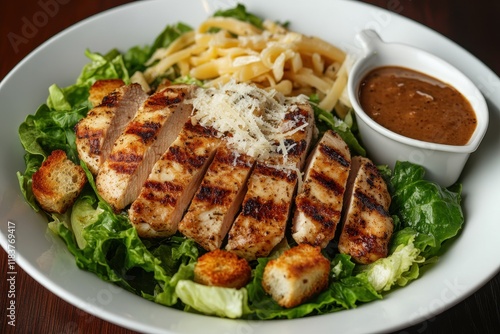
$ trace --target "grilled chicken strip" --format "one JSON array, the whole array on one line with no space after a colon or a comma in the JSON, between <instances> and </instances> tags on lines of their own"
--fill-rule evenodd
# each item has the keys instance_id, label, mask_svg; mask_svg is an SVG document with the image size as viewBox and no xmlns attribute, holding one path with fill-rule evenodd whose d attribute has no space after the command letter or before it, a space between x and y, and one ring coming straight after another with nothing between
<instances>
[{"instance_id":1,"label":"grilled chicken strip","mask_svg":"<svg viewBox=\"0 0 500 334\"><path fill-rule=\"evenodd\" d=\"M87 165L92 174L96 175L102 163L108 156L115 141L122 132L125 127L148 96L137 83L129 85L123 85L115 89L103 98L99 104L88 112L87 116L78 122L75 127L77 152L79 156ZM115 81L110 82L106 81L93 85L91 90L94 100L97 101L99 97L113 87L119 84Z\"/></svg>"},{"instance_id":2,"label":"grilled chicken strip","mask_svg":"<svg viewBox=\"0 0 500 334\"><path fill-rule=\"evenodd\" d=\"M323 136L310 156L302 188L295 199L296 207L292 227L292 236L297 243L306 243L323 248L334 238L337 225L340 220L346 183L349 175L351 158L348 146L338 134L329 129Z\"/></svg>"},{"instance_id":3,"label":"grilled chicken strip","mask_svg":"<svg viewBox=\"0 0 500 334\"><path fill-rule=\"evenodd\" d=\"M89 90L89 100L94 108L101 103L105 96L106 96L112 92L125 84L125 82L121 79L103 79L95 81L92 85Z\"/></svg>"},{"instance_id":4,"label":"grilled chicken strip","mask_svg":"<svg viewBox=\"0 0 500 334\"><path fill-rule=\"evenodd\" d=\"M199 125L193 125L189 119L174 142L156 163L143 186L139 197L133 202L129 211L129 217L141 237L163 237L172 235L177 232L178 224L200 184L201 180L221 141L217 136L217 131Z\"/></svg>"},{"instance_id":5,"label":"grilled chicken strip","mask_svg":"<svg viewBox=\"0 0 500 334\"><path fill-rule=\"evenodd\" d=\"M179 225L179 231L186 236L194 240L204 248L210 251L220 248L225 237L240 207L246 191L246 183L251 172L254 162L253 158L244 154L240 154L222 144L218 149L212 162L204 177L201 185L191 203L189 209Z\"/></svg>"},{"instance_id":6,"label":"grilled chicken strip","mask_svg":"<svg viewBox=\"0 0 500 334\"><path fill-rule=\"evenodd\" d=\"M272 250L284 237L287 222L290 212L297 182L297 172L289 169L281 169L258 162L255 167L248 182L248 190L242 205L242 209L230 230L226 249L250 261L260 257L266 257Z\"/></svg>"},{"instance_id":7,"label":"grilled chicken strip","mask_svg":"<svg viewBox=\"0 0 500 334\"><path fill-rule=\"evenodd\" d=\"M310 105L308 104L291 104L283 122L282 127L285 137L283 142L286 153L282 148L277 150L279 154L270 157L267 161L268 164L274 164L278 166L289 167L295 169L303 169L312 140L316 133L314 118L314 113ZM280 145L278 142L274 145Z\"/></svg>"},{"instance_id":8,"label":"grilled chicken strip","mask_svg":"<svg viewBox=\"0 0 500 334\"><path fill-rule=\"evenodd\" d=\"M307 125L300 130L287 136L284 143L287 149L286 156L284 154L272 157L266 161L257 163L250 177L248 184L248 189L243 202L241 211L230 230L226 249L248 260L252 260L269 255L272 250L284 237L287 223L291 210L298 180L298 169L302 168L311 142L314 128L314 115L310 104L292 105L282 127L288 131Z\"/></svg>"},{"instance_id":9,"label":"grilled chicken strip","mask_svg":"<svg viewBox=\"0 0 500 334\"><path fill-rule=\"evenodd\" d=\"M368 158L358 157L352 158L352 170L348 180L347 189L345 195L345 210L342 221L342 230L339 241L338 248L341 253L350 255L354 261L363 264L368 264L387 256L389 243L393 230L393 221L388 212L391 200L386 184L375 165Z\"/></svg>"},{"instance_id":10,"label":"grilled chicken strip","mask_svg":"<svg viewBox=\"0 0 500 334\"><path fill-rule=\"evenodd\" d=\"M176 138L192 112L192 105L184 102L190 95L193 87L185 85L171 86L150 96L139 109L133 119L128 124L115 143L107 159L102 165L96 179L96 184L99 194L117 211L121 210L134 201L138 196L142 186L151 171L153 165Z\"/></svg>"}]
</instances>

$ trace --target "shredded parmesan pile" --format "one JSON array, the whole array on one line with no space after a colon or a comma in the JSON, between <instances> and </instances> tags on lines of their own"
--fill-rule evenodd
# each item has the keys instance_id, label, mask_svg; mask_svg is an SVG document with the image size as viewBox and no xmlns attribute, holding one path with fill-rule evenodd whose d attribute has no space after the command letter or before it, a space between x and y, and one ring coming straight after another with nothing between
<instances>
[{"instance_id":1,"label":"shredded parmesan pile","mask_svg":"<svg viewBox=\"0 0 500 334\"><path fill-rule=\"evenodd\" d=\"M256 159L267 159L274 153L281 153L286 159L287 149L285 143L285 137L301 130L306 124L295 128L291 122L284 122L286 114L293 109L292 103L304 103L308 100L305 96L293 97L285 97L274 90L265 90L249 84L231 81L218 88L198 89L192 101L195 111L192 117L192 121L206 127L211 127L219 131L230 147L241 153L246 154Z\"/></svg>"}]
</instances>

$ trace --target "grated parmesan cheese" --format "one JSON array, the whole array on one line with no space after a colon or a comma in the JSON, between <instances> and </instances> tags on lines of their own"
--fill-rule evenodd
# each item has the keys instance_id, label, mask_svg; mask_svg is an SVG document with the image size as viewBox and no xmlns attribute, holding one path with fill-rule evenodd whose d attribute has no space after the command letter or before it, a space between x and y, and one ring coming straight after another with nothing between
<instances>
[{"instance_id":1,"label":"grated parmesan cheese","mask_svg":"<svg viewBox=\"0 0 500 334\"><path fill-rule=\"evenodd\" d=\"M195 111L192 116L192 121L206 127L211 127L219 131L231 148L257 159L266 159L276 152L283 156L286 162L287 151L292 147L286 147L284 139L308 125L294 126L296 121L284 122L285 115L296 108L294 104L307 102L307 97L303 96L293 97L286 97L274 90L264 90L250 84L231 81L218 88L198 89L192 101Z\"/></svg>"}]
</instances>

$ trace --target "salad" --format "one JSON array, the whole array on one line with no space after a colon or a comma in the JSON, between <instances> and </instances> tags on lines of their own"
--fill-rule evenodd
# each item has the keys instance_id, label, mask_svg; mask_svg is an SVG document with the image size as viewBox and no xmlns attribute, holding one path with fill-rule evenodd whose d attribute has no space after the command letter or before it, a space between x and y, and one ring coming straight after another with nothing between
<instances>
[{"instance_id":1,"label":"salad","mask_svg":"<svg viewBox=\"0 0 500 334\"><path fill-rule=\"evenodd\" d=\"M79 267L142 297L163 305L187 311L234 318L257 319L295 318L332 312L354 308L361 304L383 298L389 291L406 285L420 276L422 267L437 262L443 242L457 235L464 222L461 206L461 185L457 184L447 189L425 180L425 172L422 167L406 162L398 162L393 171L384 166L379 167L386 180L392 196L391 214L395 225L388 256L368 265L356 265L348 256L337 253L335 241L322 251L332 263L328 289L303 304L289 309L281 308L262 288L262 277L265 264L283 250L279 248L268 257L252 262L252 279L244 288L238 289L203 286L192 281L195 264L204 251L193 241L178 234L171 237L153 240L140 238L125 213L115 213L108 204L99 197L91 174L87 171L88 184L70 210L63 214L45 213L49 220L49 228L63 239ZM123 52L115 49L103 55L86 50L86 54L90 61L83 69L75 84L62 88L55 85L49 87L49 96L33 115L29 115L19 128L19 136L25 150L26 170L18 175L21 189L28 203L37 211L41 211L31 190L32 176L52 151L62 149L73 162L80 163L76 149L74 127L79 120L85 117L91 106L88 101L88 90L96 80L118 78L129 84L132 74L148 69L147 62L157 50L167 47L192 28L180 23L166 28L150 45L134 47ZM321 132L332 129L339 133L356 154L365 155L351 112L341 116L319 107L318 96L311 94L310 99L315 111L316 125ZM234 9L214 14L235 18L258 26L263 20L248 12L241 4ZM174 82L204 83L185 77L174 77L179 74L172 70L170 79Z\"/></svg>"}]
</instances>

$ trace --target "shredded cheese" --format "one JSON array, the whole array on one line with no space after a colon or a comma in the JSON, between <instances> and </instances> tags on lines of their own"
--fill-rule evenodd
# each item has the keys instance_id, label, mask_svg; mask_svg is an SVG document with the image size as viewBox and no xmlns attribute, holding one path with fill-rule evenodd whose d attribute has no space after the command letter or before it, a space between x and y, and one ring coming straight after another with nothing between
<instances>
[{"instance_id":1,"label":"shredded cheese","mask_svg":"<svg viewBox=\"0 0 500 334\"><path fill-rule=\"evenodd\" d=\"M294 110L296 103L304 103L308 100L305 96L291 97L286 97L274 90L267 90L261 89L252 84L240 83L231 81L218 88L211 87L204 89L198 89L192 101L195 111L192 116L192 121L206 127L211 127L219 131L231 148L239 152L244 153L256 159L267 159L273 154L278 153L286 159L287 152L291 147L286 148L285 141L286 137L304 128L308 125L293 126L297 121L284 122L286 114Z\"/></svg>"}]
</instances>

